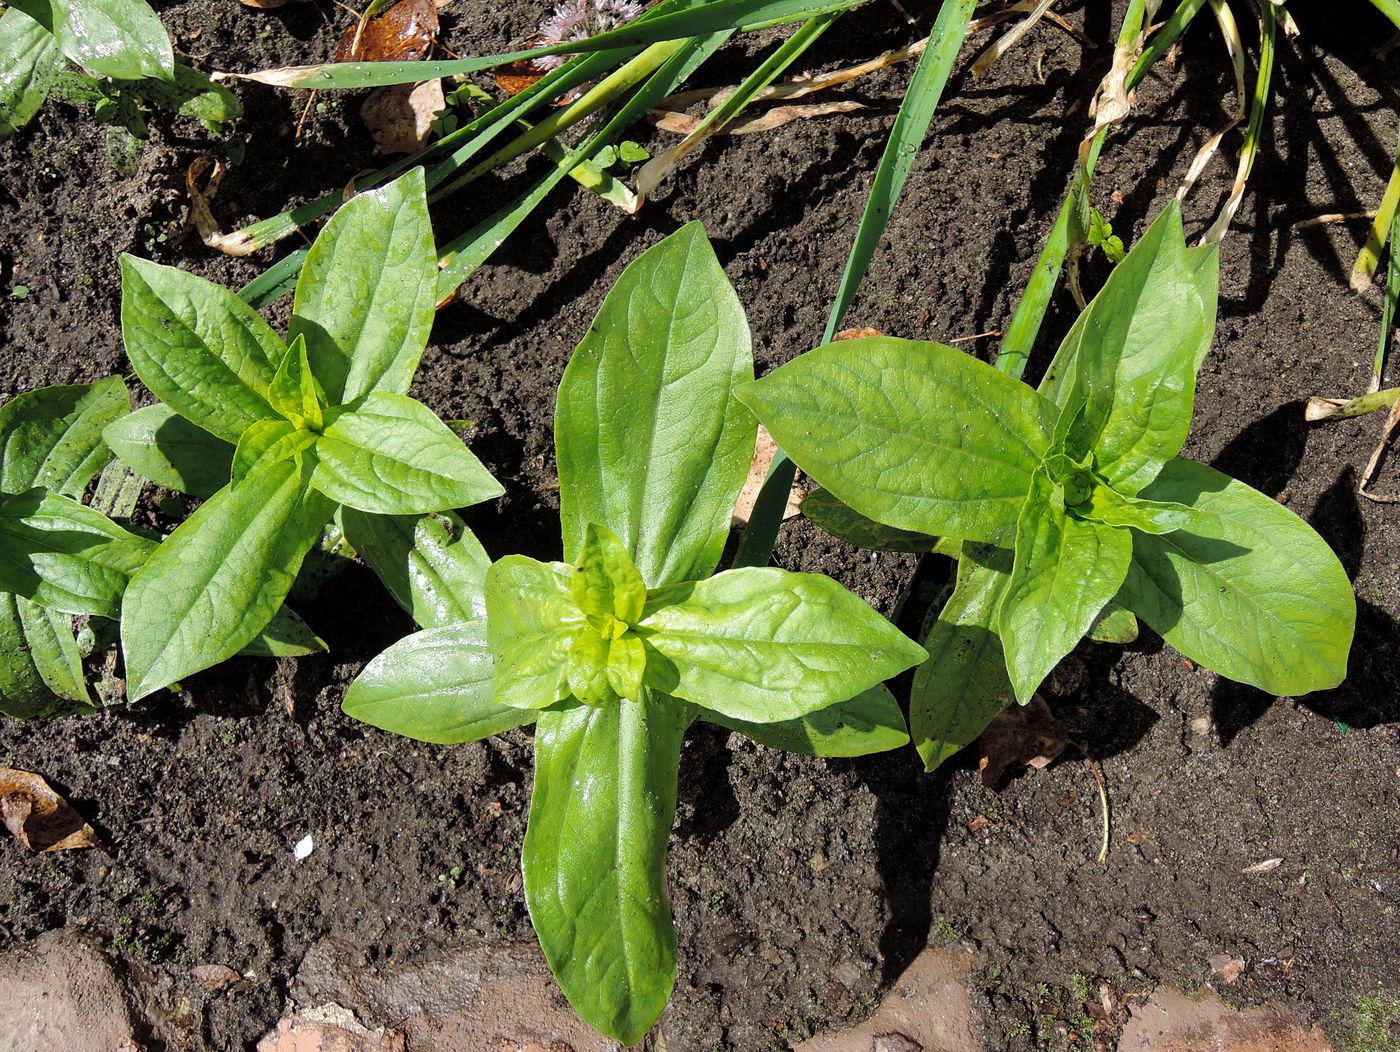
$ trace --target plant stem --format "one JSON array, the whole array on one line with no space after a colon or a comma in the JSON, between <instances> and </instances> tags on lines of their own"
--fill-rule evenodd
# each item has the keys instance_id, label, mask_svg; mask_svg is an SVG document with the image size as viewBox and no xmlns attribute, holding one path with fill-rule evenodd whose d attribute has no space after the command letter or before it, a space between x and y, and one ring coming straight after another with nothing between
<instances>
[{"instance_id":1,"label":"plant stem","mask_svg":"<svg viewBox=\"0 0 1400 1052\"><path fill-rule=\"evenodd\" d=\"M1360 291L1369 286L1372 280L1400 203L1400 140L1397 144L1397 157L1383 198L1371 227L1368 238L1359 255L1353 268L1350 281L1352 288Z\"/></svg>"}]
</instances>

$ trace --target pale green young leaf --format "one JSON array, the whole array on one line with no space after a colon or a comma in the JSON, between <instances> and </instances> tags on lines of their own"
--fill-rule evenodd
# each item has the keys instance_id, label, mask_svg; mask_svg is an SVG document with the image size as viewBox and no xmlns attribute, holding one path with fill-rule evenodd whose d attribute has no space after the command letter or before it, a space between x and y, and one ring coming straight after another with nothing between
<instances>
[{"instance_id":1,"label":"pale green young leaf","mask_svg":"<svg viewBox=\"0 0 1400 1052\"><path fill-rule=\"evenodd\" d=\"M1017 700L1026 705L1045 677L1086 633L1097 615L1119 590L1132 557L1133 539L1128 530L1086 522L1064 512L1054 499L1054 484L1044 470L1037 471L1018 524L1014 564L997 617L1006 665Z\"/></svg>"},{"instance_id":2,"label":"pale green young leaf","mask_svg":"<svg viewBox=\"0 0 1400 1052\"><path fill-rule=\"evenodd\" d=\"M923 640L929 657L916 671L910 693L910 734L927 771L932 771L963 748L975 742L987 725L1014 700L1003 649L996 631L996 614L1012 574L1012 552L987 545L964 544L958 565L955 589Z\"/></svg>"},{"instance_id":3,"label":"pale green young leaf","mask_svg":"<svg viewBox=\"0 0 1400 1052\"><path fill-rule=\"evenodd\" d=\"M72 633L70 616L46 609L11 593L0 593L0 714L22 719L40 718L68 711L92 711L96 709L86 687L81 657Z\"/></svg>"},{"instance_id":4,"label":"pale green young leaf","mask_svg":"<svg viewBox=\"0 0 1400 1052\"><path fill-rule=\"evenodd\" d=\"M258 656L282 658L299 657L324 652L328 649L326 644L295 611L284 605L278 611L264 629L239 651L239 656Z\"/></svg>"},{"instance_id":5,"label":"pale green young leaf","mask_svg":"<svg viewBox=\"0 0 1400 1052\"><path fill-rule=\"evenodd\" d=\"M591 522L586 529L583 548L573 570L571 587L574 600L583 612L594 617L613 617L627 625L633 625L641 618L646 601L646 586L621 541L613 531Z\"/></svg>"},{"instance_id":6,"label":"pale green young leaf","mask_svg":"<svg viewBox=\"0 0 1400 1052\"><path fill-rule=\"evenodd\" d=\"M712 572L722 555L735 500L746 476L754 446L757 425L730 394L735 386L753 378L750 336L743 309L699 224L692 222L648 250L622 273L569 363L559 389L555 425L565 559L577 559L589 522L609 527L622 540L644 580L651 588L701 578Z\"/></svg>"},{"instance_id":7,"label":"pale green young leaf","mask_svg":"<svg viewBox=\"0 0 1400 1052\"><path fill-rule=\"evenodd\" d=\"M1093 641L1107 644L1124 645L1133 643L1139 637L1139 626L1136 616L1129 610L1113 602L1109 602L1097 616L1086 634Z\"/></svg>"},{"instance_id":8,"label":"pale green young leaf","mask_svg":"<svg viewBox=\"0 0 1400 1052\"><path fill-rule=\"evenodd\" d=\"M333 504L309 488L310 464L293 460L270 460L251 469L236 487L226 487L203 504L162 543L132 580L123 603L121 632L128 676L128 696L135 700L238 653L273 619L290 589L303 560L333 512Z\"/></svg>"},{"instance_id":9,"label":"pale green young leaf","mask_svg":"<svg viewBox=\"0 0 1400 1052\"><path fill-rule=\"evenodd\" d=\"M1087 501L1074 509L1076 515L1088 521L1108 526L1133 528L1147 534L1164 534L1188 527L1192 517L1192 510L1185 505L1173 502L1153 501L1137 497L1128 497L1099 482L1093 486Z\"/></svg>"},{"instance_id":10,"label":"pale green young leaf","mask_svg":"<svg viewBox=\"0 0 1400 1052\"><path fill-rule=\"evenodd\" d=\"M317 437L314 433L299 428L289 421L280 418L260 421L250 426L240 439L234 453L231 472L231 483L233 487L239 486L249 473L268 463L280 461L296 461L299 465L304 458L314 466L315 456L301 456L316 444Z\"/></svg>"},{"instance_id":11,"label":"pale green young leaf","mask_svg":"<svg viewBox=\"0 0 1400 1052\"><path fill-rule=\"evenodd\" d=\"M752 567L729 570L707 580L650 593L646 615L637 630L647 647L646 685L732 718L762 723L791 720L853 696L923 660L925 652L863 601L826 576Z\"/></svg>"},{"instance_id":12,"label":"pale green young leaf","mask_svg":"<svg viewBox=\"0 0 1400 1052\"><path fill-rule=\"evenodd\" d=\"M309 365L304 338L299 335L292 340L269 386L268 400L273 409L297 428L319 431L324 423L325 397Z\"/></svg>"},{"instance_id":13,"label":"pale green young leaf","mask_svg":"<svg viewBox=\"0 0 1400 1052\"><path fill-rule=\"evenodd\" d=\"M65 56L93 75L118 80L138 80L148 77L170 80L174 78L174 55L169 36L156 15L144 0L10 0L10 6L24 12L51 32Z\"/></svg>"},{"instance_id":14,"label":"pale green young leaf","mask_svg":"<svg viewBox=\"0 0 1400 1052\"><path fill-rule=\"evenodd\" d=\"M824 758L853 758L892 750L908 744L909 736L898 702L883 684L879 684L850 699L810 713L798 719L773 723L757 723L730 718L712 710L700 710L699 718L742 734L765 746Z\"/></svg>"},{"instance_id":15,"label":"pale green young leaf","mask_svg":"<svg viewBox=\"0 0 1400 1052\"><path fill-rule=\"evenodd\" d=\"M366 512L394 515L415 514L467 506L499 496L505 491L468 448L428 407L404 394L373 393L350 405L329 410L315 448L317 463L311 485L337 502Z\"/></svg>"},{"instance_id":16,"label":"pale green young leaf","mask_svg":"<svg viewBox=\"0 0 1400 1052\"><path fill-rule=\"evenodd\" d=\"M422 167L417 167L382 188L358 194L334 214L310 249L297 284L289 337L304 336L311 367L331 405L344 405L373 392L406 394L425 347L434 318L437 257L427 208Z\"/></svg>"},{"instance_id":17,"label":"pale green young leaf","mask_svg":"<svg viewBox=\"0 0 1400 1052\"><path fill-rule=\"evenodd\" d=\"M138 474L160 486L205 499L229 483L235 446L190 422L165 403L159 403L121 417L106 426L102 433L103 440L116 456Z\"/></svg>"},{"instance_id":18,"label":"pale green young leaf","mask_svg":"<svg viewBox=\"0 0 1400 1052\"><path fill-rule=\"evenodd\" d=\"M126 531L100 513L60 494L37 488L23 494L0 497L0 591L15 593L52 610L117 619L123 594L130 579L156 547L154 542Z\"/></svg>"},{"instance_id":19,"label":"pale green young leaf","mask_svg":"<svg viewBox=\"0 0 1400 1052\"><path fill-rule=\"evenodd\" d=\"M1355 595L1343 567L1324 540L1303 520L1267 496L1204 465L1178 458L1170 462L1143 496L1188 504L1195 514L1188 528L1160 537L1136 536L1131 567L1116 601L1135 612L1182 654L1222 675L1278 695L1296 695L1337 686L1344 680L1355 626Z\"/></svg>"},{"instance_id":20,"label":"pale green young leaf","mask_svg":"<svg viewBox=\"0 0 1400 1052\"><path fill-rule=\"evenodd\" d=\"M933 551L939 539L929 535L888 526L862 515L839 500L829 490L819 489L809 492L803 499L801 505L802 514L832 536L867 550L924 553Z\"/></svg>"},{"instance_id":21,"label":"pale green young leaf","mask_svg":"<svg viewBox=\"0 0 1400 1052\"><path fill-rule=\"evenodd\" d=\"M0 13L0 139L11 135L27 124L42 106L64 67L64 60L54 37L44 27L15 7Z\"/></svg>"},{"instance_id":22,"label":"pale green young leaf","mask_svg":"<svg viewBox=\"0 0 1400 1052\"><path fill-rule=\"evenodd\" d=\"M1218 289L1218 245L1188 249L1184 240L1179 209L1173 201L1113 271L1065 342L1048 372L1041 392L1071 412L1082 402L1087 407L1082 429L1092 445L1070 450L1075 457L1093 449L1097 470L1122 494L1134 496L1184 444L1191 420L1196 375L1213 339Z\"/></svg>"},{"instance_id":23,"label":"pale green young leaf","mask_svg":"<svg viewBox=\"0 0 1400 1052\"><path fill-rule=\"evenodd\" d=\"M269 387L287 348L261 317L229 290L190 273L123 254L121 260L123 285L121 315L125 346L135 372L151 392L193 424L230 443L236 443L247 428L258 421L278 416L268 402Z\"/></svg>"},{"instance_id":24,"label":"pale green young leaf","mask_svg":"<svg viewBox=\"0 0 1400 1052\"><path fill-rule=\"evenodd\" d=\"M584 628L572 641L566 659L566 677L569 693L580 702L592 706L602 706L616 704L620 697L610 684L608 663L610 642L590 628Z\"/></svg>"},{"instance_id":25,"label":"pale green young leaf","mask_svg":"<svg viewBox=\"0 0 1400 1052\"><path fill-rule=\"evenodd\" d=\"M345 536L394 597L422 628L433 628L486 618L485 579L491 561L480 543L460 518L451 512L437 512L419 516L389 516L371 515L343 507L339 513Z\"/></svg>"},{"instance_id":26,"label":"pale green young leaf","mask_svg":"<svg viewBox=\"0 0 1400 1052\"><path fill-rule=\"evenodd\" d=\"M486 575L486 599L491 650L495 658L495 699L501 703L523 708L542 709L569 695L568 674L570 648L588 624L571 597L571 568L563 564L546 564L521 556L506 556L492 565Z\"/></svg>"},{"instance_id":27,"label":"pale green young leaf","mask_svg":"<svg viewBox=\"0 0 1400 1052\"><path fill-rule=\"evenodd\" d=\"M103 428L129 414L131 400L120 377L110 377L92 384L50 386L22 393L0 407L0 492L21 493L38 485L68 496L79 497L93 477L111 457L103 441Z\"/></svg>"},{"instance_id":28,"label":"pale green young leaf","mask_svg":"<svg viewBox=\"0 0 1400 1052\"><path fill-rule=\"evenodd\" d=\"M368 663L347 691L341 707L347 715L381 729L421 741L450 744L479 740L536 720L537 712L496 703L493 699L494 670L484 619L434 628L405 637Z\"/></svg>"},{"instance_id":29,"label":"pale green young leaf","mask_svg":"<svg viewBox=\"0 0 1400 1052\"><path fill-rule=\"evenodd\" d=\"M607 679L612 690L622 698L634 701L639 699L642 689L646 661L645 650L641 639L632 632L610 640L607 658Z\"/></svg>"},{"instance_id":30,"label":"pale green young leaf","mask_svg":"<svg viewBox=\"0 0 1400 1052\"><path fill-rule=\"evenodd\" d=\"M639 1041L663 1011L675 982L676 946L665 875L667 846L674 817L680 744L691 717L686 705L646 690L642 700L595 708L584 706L540 712L535 734L535 776L522 858L525 894L532 923L549 966L574 1009L590 1026L630 1047Z\"/></svg>"},{"instance_id":31,"label":"pale green young leaf","mask_svg":"<svg viewBox=\"0 0 1400 1052\"><path fill-rule=\"evenodd\" d=\"M1011 545L1031 476L1050 446L1050 407L1026 386L962 352L943 345L878 337L845 341L810 351L735 393L761 420L793 461L839 499L866 517L904 530Z\"/></svg>"}]
</instances>

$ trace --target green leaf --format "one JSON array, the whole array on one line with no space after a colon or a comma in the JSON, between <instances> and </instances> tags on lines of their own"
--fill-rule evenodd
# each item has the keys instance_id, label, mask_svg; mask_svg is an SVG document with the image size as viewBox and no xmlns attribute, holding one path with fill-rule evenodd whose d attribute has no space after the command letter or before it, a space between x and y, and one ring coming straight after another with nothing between
<instances>
[{"instance_id":1,"label":"green leaf","mask_svg":"<svg viewBox=\"0 0 1400 1052\"><path fill-rule=\"evenodd\" d=\"M373 392L406 394L425 347L434 318L437 258L427 207L422 169L417 167L384 187L355 196L334 215L319 234L308 255L297 284L289 337L304 336L312 369L332 406L347 404Z\"/></svg>"},{"instance_id":2,"label":"green leaf","mask_svg":"<svg viewBox=\"0 0 1400 1052\"><path fill-rule=\"evenodd\" d=\"M916 671L910 694L911 736L927 771L932 771L979 737L983 730L1012 700L1013 694L1000 637L996 634L996 615L1012 575L1012 552L992 546L965 544L959 561L955 589L923 641L930 657Z\"/></svg>"},{"instance_id":3,"label":"green leaf","mask_svg":"<svg viewBox=\"0 0 1400 1052\"><path fill-rule=\"evenodd\" d=\"M247 476L261 464L282 461L295 461L299 466L303 459L301 454L316 444L317 436L312 432L300 429L286 419L260 421L250 426L239 441L234 454L231 475L231 486L237 488ZM315 456L305 458L314 466Z\"/></svg>"},{"instance_id":4,"label":"green leaf","mask_svg":"<svg viewBox=\"0 0 1400 1052\"><path fill-rule=\"evenodd\" d=\"M753 454L757 425L731 395L734 386L753 378L750 335L742 307L698 223L691 223L648 250L627 268L607 296L593 324L568 364L559 390L555 427L565 559L576 560L589 522L606 526L622 540L644 580L654 588L711 574L722 554L735 501Z\"/></svg>"},{"instance_id":5,"label":"green leaf","mask_svg":"<svg viewBox=\"0 0 1400 1052\"><path fill-rule=\"evenodd\" d=\"M595 631L585 628L573 639L566 657L566 678L569 694L582 703L593 706L613 705L620 700L620 694L611 685L609 673L610 641ZM635 701L637 696L634 691L631 699Z\"/></svg>"},{"instance_id":6,"label":"green leaf","mask_svg":"<svg viewBox=\"0 0 1400 1052\"><path fill-rule=\"evenodd\" d=\"M711 710L702 710L700 718L744 735L763 745L808 755L829 758L852 758L896 749L908 743L909 737L898 702L882 683L850 699L808 714L798 719L773 723L756 723L729 718Z\"/></svg>"},{"instance_id":7,"label":"green leaf","mask_svg":"<svg viewBox=\"0 0 1400 1052\"><path fill-rule=\"evenodd\" d=\"M0 499L0 591L15 593L40 605L69 614L84 614L115 619L119 616L122 595L130 579L156 547L155 543L122 529L105 516L67 497L40 488Z\"/></svg>"},{"instance_id":8,"label":"green leaf","mask_svg":"<svg viewBox=\"0 0 1400 1052\"><path fill-rule=\"evenodd\" d=\"M64 55L90 73L118 80L138 80L150 76L170 81L174 76L174 56L169 36L156 15L143 0L11 0L10 6L24 12L52 33Z\"/></svg>"},{"instance_id":9,"label":"green leaf","mask_svg":"<svg viewBox=\"0 0 1400 1052\"><path fill-rule=\"evenodd\" d=\"M324 422L325 397L308 363L304 337L297 336L291 343L269 386L268 400L273 409L297 428L320 431Z\"/></svg>"},{"instance_id":10,"label":"green leaf","mask_svg":"<svg viewBox=\"0 0 1400 1052\"><path fill-rule=\"evenodd\" d=\"M191 423L166 404L160 403L120 417L103 430L102 438L119 459L139 474L160 486L202 498L208 498L230 481L235 446Z\"/></svg>"},{"instance_id":11,"label":"green leaf","mask_svg":"<svg viewBox=\"0 0 1400 1052\"><path fill-rule=\"evenodd\" d=\"M366 512L395 515L414 514L467 506L500 496L505 491L466 446L428 407L404 394L369 394L354 404L330 410L316 446L317 465L311 485L337 502Z\"/></svg>"},{"instance_id":12,"label":"green leaf","mask_svg":"<svg viewBox=\"0 0 1400 1052\"><path fill-rule=\"evenodd\" d=\"M924 659L924 651L860 599L826 576L755 567L730 570L698 583L681 585L650 594L647 615L637 629L647 648L646 685L733 718L762 723L791 720L856 695Z\"/></svg>"},{"instance_id":13,"label":"green leaf","mask_svg":"<svg viewBox=\"0 0 1400 1052\"><path fill-rule=\"evenodd\" d=\"M536 720L536 712L496 703L493 699L494 669L484 621L431 628L402 639L368 663L347 692L341 707L347 715L376 727L417 740L445 744L476 741Z\"/></svg>"},{"instance_id":14,"label":"green leaf","mask_svg":"<svg viewBox=\"0 0 1400 1052\"><path fill-rule=\"evenodd\" d=\"M1191 419L1196 373L1210 347L1214 332L1218 284L1218 245L1192 249L1185 246L1179 209L1173 201L1113 272L1064 342L1040 391L1072 414L1083 399L1088 413L1081 428L1093 445L1068 451L1076 457L1093 448L1097 471L1120 493L1135 496L1184 445Z\"/></svg>"},{"instance_id":15,"label":"green leaf","mask_svg":"<svg viewBox=\"0 0 1400 1052\"><path fill-rule=\"evenodd\" d=\"M194 424L230 443L236 443L249 425L277 415L268 402L269 387L287 348L264 320L232 292L193 274L123 254L121 258L123 289L121 315L126 351L138 376L157 397Z\"/></svg>"},{"instance_id":16,"label":"green leaf","mask_svg":"<svg viewBox=\"0 0 1400 1052\"><path fill-rule=\"evenodd\" d=\"M42 26L20 10L13 8L0 13L0 139L12 135L27 123L40 109L63 69L64 61L54 37Z\"/></svg>"},{"instance_id":17,"label":"green leaf","mask_svg":"<svg viewBox=\"0 0 1400 1052\"><path fill-rule=\"evenodd\" d=\"M1130 531L1086 522L1066 513L1055 501L1055 485L1044 470L1038 471L1018 524L1013 571L998 614L998 627L1010 677L1018 702L1026 705L1045 677L1087 632L1097 615L1119 590L1132 559L1133 541Z\"/></svg>"},{"instance_id":18,"label":"green leaf","mask_svg":"<svg viewBox=\"0 0 1400 1052\"><path fill-rule=\"evenodd\" d=\"M1139 635L1139 627L1137 619L1133 613L1114 602L1108 602L1096 617L1087 634L1093 641L1107 644L1126 645L1135 641Z\"/></svg>"},{"instance_id":19,"label":"green leaf","mask_svg":"<svg viewBox=\"0 0 1400 1052\"><path fill-rule=\"evenodd\" d=\"M573 571L571 586L572 595L580 610L594 618L615 618L629 626L640 620L646 603L646 586L621 541L612 531L595 523L589 523L586 529L583 547Z\"/></svg>"},{"instance_id":20,"label":"green leaf","mask_svg":"<svg viewBox=\"0 0 1400 1052\"><path fill-rule=\"evenodd\" d=\"M1010 545L1033 472L1050 447L1049 407L1031 389L962 352L943 345L880 337L845 341L808 352L760 380L737 391L792 459L840 500L868 518L905 530Z\"/></svg>"},{"instance_id":21,"label":"green leaf","mask_svg":"<svg viewBox=\"0 0 1400 1052\"><path fill-rule=\"evenodd\" d=\"M628 1046L637 1043L663 1011L675 982L676 946L665 876L666 850L674 817L680 745L690 718L686 707L672 699L645 692L643 702L623 702L602 708L579 707L540 713L535 735L536 753L534 785L522 858L525 893L531 920L550 968L571 1005L589 1025Z\"/></svg>"},{"instance_id":22,"label":"green leaf","mask_svg":"<svg viewBox=\"0 0 1400 1052\"><path fill-rule=\"evenodd\" d=\"M569 695L567 669L570 649L588 624L572 598L571 586L572 568L561 564L546 564L521 556L507 556L493 564L485 576L490 646L496 662L495 698L498 702L523 708L542 709Z\"/></svg>"},{"instance_id":23,"label":"green leaf","mask_svg":"<svg viewBox=\"0 0 1400 1052\"><path fill-rule=\"evenodd\" d=\"M1335 687L1344 680L1355 626L1355 596L1340 562L1320 536L1301 519L1269 497L1204 465L1178 458L1170 462L1143 496L1191 505L1194 515L1189 528L1162 537L1136 536L1132 566L1116 601L1132 610L1185 656L1227 677L1282 697Z\"/></svg>"},{"instance_id":24,"label":"green leaf","mask_svg":"<svg viewBox=\"0 0 1400 1052\"><path fill-rule=\"evenodd\" d=\"M278 611L264 629L239 651L239 656L256 656L281 658L298 657L325 652L328 648L325 643L297 613L284 605Z\"/></svg>"},{"instance_id":25,"label":"green leaf","mask_svg":"<svg viewBox=\"0 0 1400 1052\"><path fill-rule=\"evenodd\" d=\"M73 636L70 616L45 609L13 594L0 593L0 714L22 719L34 719L73 710L92 711L96 709L87 690L80 656Z\"/></svg>"},{"instance_id":26,"label":"green leaf","mask_svg":"<svg viewBox=\"0 0 1400 1052\"><path fill-rule=\"evenodd\" d=\"M219 124L234 120L243 114L243 109L237 98L227 89L210 79L206 74L177 62L174 66L174 81L147 79L131 85L128 90L138 97L185 117L191 117L207 123Z\"/></svg>"},{"instance_id":27,"label":"green leaf","mask_svg":"<svg viewBox=\"0 0 1400 1052\"><path fill-rule=\"evenodd\" d=\"M485 581L491 560L479 542L459 517L450 512L437 512L419 516L378 516L341 508L341 522L348 541L382 581L399 604L425 629L486 618Z\"/></svg>"},{"instance_id":28,"label":"green leaf","mask_svg":"<svg viewBox=\"0 0 1400 1052\"><path fill-rule=\"evenodd\" d=\"M933 551L939 539L929 535L888 526L862 515L839 500L829 490L819 489L807 493L801 504L802 514L832 536L867 550L922 553Z\"/></svg>"},{"instance_id":29,"label":"green leaf","mask_svg":"<svg viewBox=\"0 0 1400 1052\"><path fill-rule=\"evenodd\" d=\"M1149 534L1166 534L1190 526L1192 510L1185 505L1124 496L1102 483L1093 486L1087 502L1074 510L1078 516L1091 522L1114 527L1130 527Z\"/></svg>"},{"instance_id":30,"label":"green leaf","mask_svg":"<svg viewBox=\"0 0 1400 1052\"><path fill-rule=\"evenodd\" d=\"M111 457L103 442L103 427L131 412L129 396L120 377L111 377L90 385L51 386L20 394L0 408L0 492L22 493L38 485L68 496L79 497L93 477Z\"/></svg>"},{"instance_id":31,"label":"green leaf","mask_svg":"<svg viewBox=\"0 0 1400 1052\"><path fill-rule=\"evenodd\" d=\"M122 638L129 680L128 694L132 701L236 654L265 628L280 608L303 560L332 514L333 504L309 488L310 464L289 460L269 460L249 471L238 486L225 488L203 504L163 542L130 583L122 609Z\"/></svg>"}]
</instances>

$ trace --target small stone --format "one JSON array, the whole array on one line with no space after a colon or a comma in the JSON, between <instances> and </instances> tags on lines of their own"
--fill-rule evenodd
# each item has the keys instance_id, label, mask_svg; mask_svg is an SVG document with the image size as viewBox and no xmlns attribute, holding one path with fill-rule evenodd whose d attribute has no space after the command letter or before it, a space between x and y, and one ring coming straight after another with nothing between
<instances>
[{"instance_id":1,"label":"small stone","mask_svg":"<svg viewBox=\"0 0 1400 1052\"><path fill-rule=\"evenodd\" d=\"M304 860L310 856L314 849L314 840L311 834L308 834L298 841L294 847L294 858L297 862Z\"/></svg>"},{"instance_id":2,"label":"small stone","mask_svg":"<svg viewBox=\"0 0 1400 1052\"><path fill-rule=\"evenodd\" d=\"M1206 736L1212 731L1212 719L1208 716L1201 716L1192 720L1189 725L1192 733L1200 738Z\"/></svg>"},{"instance_id":3,"label":"small stone","mask_svg":"<svg viewBox=\"0 0 1400 1052\"><path fill-rule=\"evenodd\" d=\"M872 1048L872 1052L923 1052L923 1045L902 1034L896 1033L886 1033L875 1037Z\"/></svg>"}]
</instances>

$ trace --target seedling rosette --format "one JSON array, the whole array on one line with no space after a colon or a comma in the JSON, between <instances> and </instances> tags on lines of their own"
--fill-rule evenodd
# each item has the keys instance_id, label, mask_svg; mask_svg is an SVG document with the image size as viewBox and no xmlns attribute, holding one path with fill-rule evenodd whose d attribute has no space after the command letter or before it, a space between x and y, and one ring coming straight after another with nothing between
<instances>
[{"instance_id":1,"label":"seedling rosette","mask_svg":"<svg viewBox=\"0 0 1400 1052\"><path fill-rule=\"evenodd\" d=\"M1305 522L1270 498L1207 466L1179 457L1189 429L1197 373L1212 340L1217 300L1218 250L1186 247L1175 203L1144 234L1066 336L1038 391L951 347L881 337L820 347L737 392L797 463L853 514L896 529L962 541L956 589L924 643L931 656L917 674L911 697L911 731L929 769L973 740L1011 698L1025 704L1061 658L1106 618L1121 623L1130 610L1198 665L1281 696L1335 687L1344 679L1355 619L1355 595L1335 554Z\"/></svg>"},{"instance_id":2,"label":"seedling rosette","mask_svg":"<svg viewBox=\"0 0 1400 1052\"><path fill-rule=\"evenodd\" d=\"M665 877L665 853L674 815L680 748L686 729L697 717L745 733L759 742L818 755L850 756L893 748L908 741L898 706L881 681L921 661L925 652L858 598L828 578L771 568L739 568L715 574L754 448L757 425L731 392L753 377L750 337L741 306L698 224L691 224L649 250L623 273L564 372L555 420L565 561L548 563L517 555L451 572L431 554L437 586L458 609L474 607L484 597L486 617L442 619L424 602L425 630L396 644L368 666L344 698L344 711L376 726L430 741L459 743L535 722L536 769L523 861L525 895L543 951L566 996L586 1022L628 1045L639 1040L664 1009L675 981L676 947Z\"/></svg>"}]
</instances>

